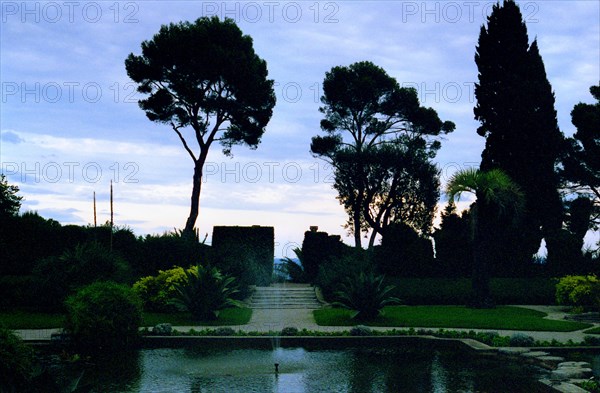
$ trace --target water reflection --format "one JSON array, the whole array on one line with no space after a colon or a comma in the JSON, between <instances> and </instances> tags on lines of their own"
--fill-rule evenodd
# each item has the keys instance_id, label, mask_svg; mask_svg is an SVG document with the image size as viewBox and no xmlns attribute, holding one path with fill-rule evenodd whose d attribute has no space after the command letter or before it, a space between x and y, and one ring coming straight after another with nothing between
<instances>
[{"instance_id":1,"label":"water reflection","mask_svg":"<svg viewBox=\"0 0 600 393\"><path fill-rule=\"evenodd\" d=\"M142 350L137 354L98 364L91 373L86 373L86 379L95 383L95 392L191 392L195 393L236 392L262 392L343 392L356 393L379 392L431 392L440 393L463 392L535 392L537 388L534 382L537 371L490 357L475 357L467 353L418 350L370 349L327 350L279 349L274 351L262 350L157 349ZM274 363L279 363L279 373L275 373Z\"/></svg>"}]
</instances>

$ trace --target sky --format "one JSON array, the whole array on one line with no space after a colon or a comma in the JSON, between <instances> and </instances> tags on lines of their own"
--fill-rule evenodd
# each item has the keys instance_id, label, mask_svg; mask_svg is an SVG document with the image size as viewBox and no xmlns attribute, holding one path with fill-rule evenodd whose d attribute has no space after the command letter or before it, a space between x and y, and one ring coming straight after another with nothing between
<instances>
[{"instance_id":1,"label":"sky","mask_svg":"<svg viewBox=\"0 0 600 393\"><path fill-rule=\"evenodd\" d=\"M276 256L293 256L292 249L299 246L309 225L342 237L352 244L343 227L347 218L333 191L331 167L310 154L310 138L321 133L319 107L323 77L332 67L367 60L385 69L402 86L416 88L422 105L436 109L441 119L454 121L457 130L445 137L435 161L441 171L442 184L458 169L478 166L485 141L475 133L479 124L473 119L474 87L478 73L473 59L479 32L495 1L258 1L254 2L146 1L68 1L40 2L0 1L0 165L10 184L18 185L24 198L22 211L32 210L66 224L93 224L93 193L96 192L99 224L110 219L109 192L111 179L114 183L115 225L130 227L138 236L182 228L189 213L193 165L172 128L149 121L136 102L142 97L126 74L124 60L130 53L141 54L140 43L151 38L165 24L215 15L234 19L243 32L253 38L255 52L268 63L269 77L274 80L277 103L258 150L235 145L232 158L223 156L218 145L213 146L206 163L197 225L202 237L207 234L209 244L214 225L263 225L275 227ZM600 2L593 0L544 1L518 1L531 41L536 38L555 94L559 126L567 136L574 134L569 113L577 102L593 102L588 88L600 81ZM598 238L598 232L588 234L588 243ZM458 208L470 204L465 197Z\"/></svg>"}]
</instances>

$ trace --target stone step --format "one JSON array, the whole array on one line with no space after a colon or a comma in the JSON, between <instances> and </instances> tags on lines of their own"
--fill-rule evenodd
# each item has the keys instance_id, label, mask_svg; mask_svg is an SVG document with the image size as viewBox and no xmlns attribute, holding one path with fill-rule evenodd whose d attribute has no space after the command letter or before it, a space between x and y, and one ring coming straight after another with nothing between
<instances>
[{"instance_id":1,"label":"stone step","mask_svg":"<svg viewBox=\"0 0 600 393\"><path fill-rule=\"evenodd\" d=\"M310 289L306 289L286 290L277 289L275 290L255 290L255 293L282 293L280 294L286 293L295 294L310 293L314 293L314 290Z\"/></svg>"},{"instance_id":2,"label":"stone step","mask_svg":"<svg viewBox=\"0 0 600 393\"><path fill-rule=\"evenodd\" d=\"M256 287L250 303L250 307L256 309L317 309L321 307L317 300L314 288L306 286L292 286L288 287L282 286L276 286L272 287Z\"/></svg>"},{"instance_id":3,"label":"stone step","mask_svg":"<svg viewBox=\"0 0 600 393\"><path fill-rule=\"evenodd\" d=\"M319 306L319 303L315 302L309 302L303 301L305 302L254 302L250 303L251 307L258 306L273 306L282 307L294 305L299 306Z\"/></svg>"},{"instance_id":4,"label":"stone step","mask_svg":"<svg viewBox=\"0 0 600 393\"><path fill-rule=\"evenodd\" d=\"M319 309L321 305L309 304L303 304L305 305L299 304L290 304L286 305L251 305L251 308L256 309Z\"/></svg>"},{"instance_id":5,"label":"stone step","mask_svg":"<svg viewBox=\"0 0 600 393\"><path fill-rule=\"evenodd\" d=\"M314 299L315 295L314 294L310 295L295 296L291 295L280 296L264 295L256 295L252 296L252 300L260 299L273 300L273 301L289 299Z\"/></svg>"}]
</instances>

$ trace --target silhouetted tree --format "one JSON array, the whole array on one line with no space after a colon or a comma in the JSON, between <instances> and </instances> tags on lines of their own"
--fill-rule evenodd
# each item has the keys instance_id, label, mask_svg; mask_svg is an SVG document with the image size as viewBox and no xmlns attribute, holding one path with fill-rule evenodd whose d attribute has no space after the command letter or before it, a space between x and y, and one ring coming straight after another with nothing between
<instances>
[{"instance_id":1,"label":"silhouetted tree","mask_svg":"<svg viewBox=\"0 0 600 393\"><path fill-rule=\"evenodd\" d=\"M584 238L590 226L590 220L593 209L593 203L587 196L580 196L569 203L569 214L567 218L568 229L578 241L578 248L581 252L584 244Z\"/></svg>"},{"instance_id":2,"label":"silhouetted tree","mask_svg":"<svg viewBox=\"0 0 600 393\"><path fill-rule=\"evenodd\" d=\"M589 227L597 229L600 224L600 85L590 87L590 92L597 102L593 104L577 103L571 113L572 122L577 129L572 138L567 139L567 147L566 154L563 160L563 169L561 173L563 179L569 192L576 192L592 200L592 208Z\"/></svg>"},{"instance_id":3,"label":"silhouetted tree","mask_svg":"<svg viewBox=\"0 0 600 393\"><path fill-rule=\"evenodd\" d=\"M124 63L130 79L139 84L137 91L150 96L138 102L150 120L170 125L181 141L185 149L194 162L193 184L190 213L183 232L192 237L198 213L203 167L211 145L217 141L221 144L226 155L230 155L232 145L243 144L256 148L272 115L275 99L272 80L267 79L267 63L255 54L250 36L244 35L231 18L220 22L219 17L201 17L193 23L183 22L163 26L151 40L142 42L142 55L130 54ZM198 145L197 149L190 145L183 132L189 128Z\"/></svg>"},{"instance_id":4,"label":"silhouetted tree","mask_svg":"<svg viewBox=\"0 0 600 393\"><path fill-rule=\"evenodd\" d=\"M16 194L20 191L18 186L8 184L5 174L0 174L0 219L3 219L7 217L12 217L16 216L19 212L21 204L22 196Z\"/></svg>"},{"instance_id":5,"label":"silhouetted tree","mask_svg":"<svg viewBox=\"0 0 600 393\"><path fill-rule=\"evenodd\" d=\"M392 276L411 277L422 277L431 276L433 272L433 246L431 240L420 235L411 227L403 223L394 223L384 228L381 244L376 253L376 263L381 273Z\"/></svg>"},{"instance_id":6,"label":"silhouetted tree","mask_svg":"<svg viewBox=\"0 0 600 393\"><path fill-rule=\"evenodd\" d=\"M514 269L530 261L532 256L539 248L541 239L545 236L550 255L554 250L552 236L560 230L562 222L562 204L558 191L558 178L554 170L561 150L563 138L557 124L553 92L548 81L536 41L529 45L527 29L518 6L513 0L505 0L503 4L496 4L487 20L487 27L482 25L476 52L475 60L479 71L479 81L475 87L477 104L474 110L475 118L481 122L477 133L486 138L486 145L482 155L481 170L502 169L520 186L525 196L525 211L517 236L506 231L497 231L498 250L508 250L511 259L516 265Z\"/></svg>"},{"instance_id":7,"label":"silhouetted tree","mask_svg":"<svg viewBox=\"0 0 600 393\"><path fill-rule=\"evenodd\" d=\"M489 285L490 275L492 268L487 257L493 250L492 246L495 241L496 233L500 230L499 223L506 228L514 230L516 219L524 212L524 196L519 187L506 173L498 169L484 171L471 169L459 171L452 176L447 185L446 192L451 200L465 192L476 194L477 200L472 212L473 240L473 277L472 284L475 296L474 307L492 307L493 303Z\"/></svg>"},{"instance_id":8,"label":"silhouetted tree","mask_svg":"<svg viewBox=\"0 0 600 393\"><path fill-rule=\"evenodd\" d=\"M441 216L440 228L433 233L433 237L435 241L436 258L440 270L443 271L445 276L463 277L472 274L472 261L473 255L471 233L471 211L465 211L459 216L456 211L456 207L453 200L449 200L447 205Z\"/></svg>"},{"instance_id":9,"label":"silhouetted tree","mask_svg":"<svg viewBox=\"0 0 600 393\"><path fill-rule=\"evenodd\" d=\"M388 145L383 145L368 152L367 157L366 195L363 204L363 217L368 226L373 229L368 248L372 248L377 234L383 235L390 225L396 223L403 223L410 227L420 236L426 236L430 234L439 196L440 180L438 167L430 161L435 156L438 144L433 147L428 147L423 138L411 139L400 136L398 140L404 143Z\"/></svg>"},{"instance_id":10,"label":"silhouetted tree","mask_svg":"<svg viewBox=\"0 0 600 393\"><path fill-rule=\"evenodd\" d=\"M367 223L365 216L365 205L372 209L379 201L376 196L385 194L384 190L368 187L377 184L390 186L397 172L392 164L386 168L380 165L370 165L378 154L386 154L399 146L405 146L408 141L421 140L425 146L427 137L433 137L453 131L455 126L452 122L442 122L434 109L420 106L416 90L408 88L400 88L396 80L388 75L383 69L367 61L352 64L346 67L342 66L333 67L326 75L323 84L322 106L320 110L324 115L320 125L326 136L317 136L312 138L311 151L315 156L325 159L335 168L336 188L338 192L338 198L349 214L348 227L354 235L356 247L361 247L361 232L378 220ZM376 167L381 170L377 175L384 175L388 181L368 183L368 177L376 174L371 170ZM439 140L428 143L432 151L439 149ZM369 217L374 218L381 212L392 211L384 209ZM395 168L403 168L399 165ZM376 224L374 230L378 230Z\"/></svg>"}]
</instances>

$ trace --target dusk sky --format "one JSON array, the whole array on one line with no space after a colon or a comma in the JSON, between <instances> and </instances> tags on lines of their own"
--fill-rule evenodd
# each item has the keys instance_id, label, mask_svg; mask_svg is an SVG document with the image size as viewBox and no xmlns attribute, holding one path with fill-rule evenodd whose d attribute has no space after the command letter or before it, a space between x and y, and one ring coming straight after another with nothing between
<instances>
[{"instance_id":1,"label":"dusk sky","mask_svg":"<svg viewBox=\"0 0 600 393\"><path fill-rule=\"evenodd\" d=\"M310 138L320 133L319 99L324 74L333 67L368 60L385 69L402 86L417 88L422 105L435 108L441 119L456 122L456 131L445 138L436 160L444 182L459 168L478 166L485 140L476 134L478 123L473 119L474 93L477 72L474 57L479 31L494 2L454 1L221 2L175 1L19 2L1 1L0 54L1 107L0 112L0 164L10 183L18 185L24 198L22 211L33 210L68 225L93 223L92 196L96 191L99 223L109 220L109 182L114 180L115 224L130 227L138 235L182 228L188 215L193 164L171 127L150 122L136 103L141 96L125 72L124 61L129 53L141 54L140 44L158 32L160 25L214 15L233 18L244 33L253 37L255 52L267 62L270 78L275 80L277 105L257 151L237 145L228 159L216 144L209 154L197 223L203 237L215 225L266 225L276 227L276 256L291 255L290 248L300 245L304 233L312 224L329 233L345 235L346 216L332 188L331 171L323 161L310 156ZM560 129L569 137L574 132L569 113L577 102L593 102L588 88L600 81L600 2L593 0L518 1L532 41L536 37L555 96ZM468 198L458 206L467 206Z\"/></svg>"}]
</instances>

